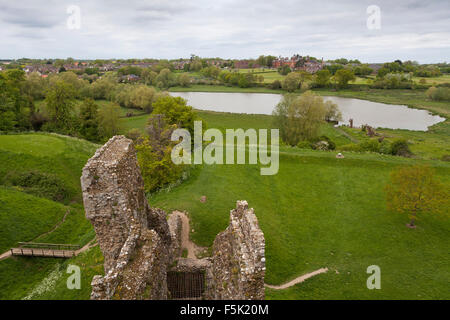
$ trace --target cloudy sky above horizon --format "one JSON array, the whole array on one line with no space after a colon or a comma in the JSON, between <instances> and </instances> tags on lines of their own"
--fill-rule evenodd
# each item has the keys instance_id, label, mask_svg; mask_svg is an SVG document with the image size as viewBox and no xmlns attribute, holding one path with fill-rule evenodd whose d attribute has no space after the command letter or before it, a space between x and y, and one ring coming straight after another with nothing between
<instances>
[{"instance_id":1,"label":"cloudy sky above horizon","mask_svg":"<svg viewBox=\"0 0 450 320\"><path fill-rule=\"evenodd\" d=\"M364 62L383 62L397 59L418 61L424 63L450 61L450 0L423 1L407 0L388 1L384 0L297 1L203 0L196 1L124 0L30 0L12 1L0 0L0 58L64 58L71 57L79 59L114 58L186 58L193 54L205 57L240 58L255 58L262 54L289 56L296 53L327 59L333 59L341 57L356 58ZM367 28L368 5L377 5L381 11L381 28L373 30ZM71 17L67 12L68 6L78 6L81 12L79 29L69 29L66 21Z\"/></svg>"}]
</instances>

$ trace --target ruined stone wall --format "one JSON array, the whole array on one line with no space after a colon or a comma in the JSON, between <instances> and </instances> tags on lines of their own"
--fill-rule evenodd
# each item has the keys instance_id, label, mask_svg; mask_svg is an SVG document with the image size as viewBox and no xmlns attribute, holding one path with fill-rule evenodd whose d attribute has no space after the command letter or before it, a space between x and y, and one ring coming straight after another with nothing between
<instances>
[{"instance_id":1,"label":"ruined stone wall","mask_svg":"<svg viewBox=\"0 0 450 320\"><path fill-rule=\"evenodd\" d=\"M235 209L230 212L230 223L226 230L220 233L216 238L213 245L212 267L213 283L213 299L244 299L259 300L265 298L264 289L265 263L265 242L263 233L259 227L257 219L253 209L249 209L246 201L238 201Z\"/></svg>"},{"instance_id":2,"label":"ruined stone wall","mask_svg":"<svg viewBox=\"0 0 450 320\"><path fill-rule=\"evenodd\" d=\"M165 277L170 253L171 237L165 214L162 210L150 208L145 197L143 180L137 162L136 154L132 141L122 136L115 136L96 152L83 169L81 180L86 217L90 220L95 230L98 242L104 257L105 277L96 277L93 282L92 299L139 299L143 298L162 299L167 298L167 291Z\"/></svg>"},{"instance_id":3,"label":"ruined stone wall","mask_svg":"<svg viewBox=\"0 0 450 320\"><path fill-rule=\"evenodd\" d=\"M171 214L168 219L168 223L171 237L171 264L173 263L176 258L181 256L182 254L182 240L181 236L182 228L182 222L180 216L179 216L175 214Z\"/></svg>"},{"instance_id":4,"label":"ruined stone wall","mask_svg":"<svg viewBox=\"0 0 450 320\"><path fill-rule=\"evenodd\" d=\"M83 169L81 180L86 216L94 227L99 245L104 256L105 276L95 276L92 282L91 299L168 299L167 274L169 270L177 272L205 272L205 286L204 299L264 299L265 249L264 237L253 210L249 209L246 201L238 201L236 209L230 212L230 223L226 230L219 234L214 241L212 257L201 259L181 259L182 245L182 223L178 215L171 215L167 221L165 212L156 208L150 208L144 194L144 186L132 141L122 136L115 136L96 152Z\"/></svg>"}]
</instances>

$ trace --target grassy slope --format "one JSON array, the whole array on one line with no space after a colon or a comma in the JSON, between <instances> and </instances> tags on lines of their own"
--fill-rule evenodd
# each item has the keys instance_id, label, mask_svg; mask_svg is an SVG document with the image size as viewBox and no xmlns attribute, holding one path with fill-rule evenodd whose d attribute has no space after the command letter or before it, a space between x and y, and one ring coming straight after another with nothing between
<instances>
[{"instance_id":1,"label":"grassy slope","mask_svg":"<svg viewBox=\"0 0 450 320\"><path fill-rule=\"evenodd\" d=\"M0 229L2 233L0 249L5 250L19 241L29 241L41 234L53 228L62 218L67 210L71 211L63 226L48 239L54 242L77 242L89 228L87 221L83 218L80 179L82 167L98 146L82 140L54 135L40 134L24 134L20 135L6 135L0 136L0 157L2 164L0 171L0 181L4 181L4 177L12 171L23 172L33 170L56 175L64 182L64 186L71 191L71 201L65 205L47 199L41 198L21 192L21 187L0 187L1 212L0 221Z\"/></svg>"},{"instance_id":2,"label":"grassy slope","mask_svg":"<svg viewBox=\"0 0 450 320\"><path fill-rule=\"evenodd\" d=\"M0 300L11 300L22 299L29 295L38 288L46 287L47 289L33 295L31 299L43 299L70 300L89 299L91 291L90 284L94 275L103 275L103 258L98 246L85 252L74 258L65 260L44 258L14 257L0 262ZM75 265L80 267L81 271L81 290L68 290L66 284L70 274L66 273L68 265ZM58 270L58 277L48 285L43 285L54 270Z\"/></svg>"},{"instance_id":3,"label":"grassy slope","mask_svg":"<svg viewBox=\"0 0 450 320\"><path fill-rule=\"evenodd\" d=\"M82 167L99 146L95 144L83 140L50 134L22 134L20 135L0 135L0 161L2 164L0 167L0 182L1 184L7 174L14 171L18 172L22 172L34 170L44 173L55 175L63 181L65 186L70 192L72 202L82 204L80 180Z\"/></svg>"},{"instance_id":4,"label":"grassy slope","mask_svg":"<svg viewBox=\"0 0 450 320\"><path fill-rule=\"evenodd\" d=\"M67 209L61 204L49 200L36 197L11 189L0 187L0 252L2 253L14 246L19 242L31 241L39 235L49 230L62 219Z\"/></svg>"},{"instance_id":5,"label":"grassy slope","mask_svg":"<svg viewBox=\"0 0 450 320\"><path fill-rule=\"evenodd\" d=\"M24 134L0 136L0 159L2 163L0 170L0 181L3 181L4 176L12 171L22 172L32 170L57 175L64 183L65 187L72 191L70 203L64 204L41 198L21 192L19 188L0 186L0 252L6 250L20 241L27 241L34 240L39 242L84 244L91 240L94 236L93 230L89 222L85 219L82 204L80 181L81 170L87 160L99 146L82 140L54 135L42 134ZM41 259L37 258L14 257L0 262L0 299L20 299L30 293L33 288L52 272L61 260L45 258ZM52 233L35 238L53 229L55 225L59 223L67 210L71 210L64 223ZM77 291L71 291L73 295L77 295Z\"/></svg>"}]
</instances>

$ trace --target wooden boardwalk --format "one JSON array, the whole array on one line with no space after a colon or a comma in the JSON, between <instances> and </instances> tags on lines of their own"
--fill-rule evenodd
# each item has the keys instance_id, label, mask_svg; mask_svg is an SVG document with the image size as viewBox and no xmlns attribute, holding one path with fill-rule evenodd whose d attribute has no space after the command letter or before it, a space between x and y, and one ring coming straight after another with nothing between
<instances>
[{"instance_id":1,"label":"wooden boardwalk","mask_svg":"<svg viewBox=\"0 0 450 320\"><path fill-rule=\"evenodd\" d=\"M10 249L11 256L23 256L40 257L63 258L70 258L75 256L78 249L81 247L77 245L63 244L35 243L19 243L19 247Z\"/></svg>"}]
</instances>

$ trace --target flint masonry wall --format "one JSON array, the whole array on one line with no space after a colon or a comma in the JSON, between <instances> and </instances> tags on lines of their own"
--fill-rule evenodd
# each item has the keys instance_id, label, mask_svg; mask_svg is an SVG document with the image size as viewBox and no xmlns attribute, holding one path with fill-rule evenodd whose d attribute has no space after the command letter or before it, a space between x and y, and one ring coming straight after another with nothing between
<instances>
[{"instance_id":1,"label":"flint masonry wall","mask_svg":"<svg viewBox=\"0 0 450 320\"><path fill-rule=\"evenodd\" d=\"M259 227L257 219L253 209L249 209L246 201L237 201L236 209L230 211L230 223L226 230L220 233L216 238L213 245L212 270L213 280L213 299L241 299L261 300L265 298L264 289L265 263L265 242L263 233Z\"/></svg>"},{"instance_id":2,"label":"flint masonry wall","mask_svg":"<svg viewBox=\"0 0 450 320\"><path fill-rule=\"evenodd\" d=\"M94 227L99 245L104 257L105 276L94 276L92 283L91 299L167 299L167 273L168 269L184 272L204 270L206 279L204 299L264 299L264 276L265 272L264 237L252 208L250 210L246 201L238 201L236 209L230 212L230 223L226 230L219 234L214 241L212 257L200 260L181 258L181 220L172 214L167 222L165 211L155 208L150 208L145 197L143 182L132 141L122 136L115 136L96 152L83 169L81 181L86 216Z\"/></svg>"},{"instance_id":3,"label":"flint masonry wall","mask_svg":"<svg viewBox=\"0 0 450 320\"><path fill-rule=\"evenodd\" d=\"M143 182L132 141L122 136L115 136L96 152L83 169L81 180L86 217L90 220L94 227L99 245L104 256L105 277L94 277L92 299L138 299L142 298L163 299L167 298L167 290L165 278L169 257L171 237L165 214L162 210L150 209L145 197Z\"/></svg>"}]
</instances>

